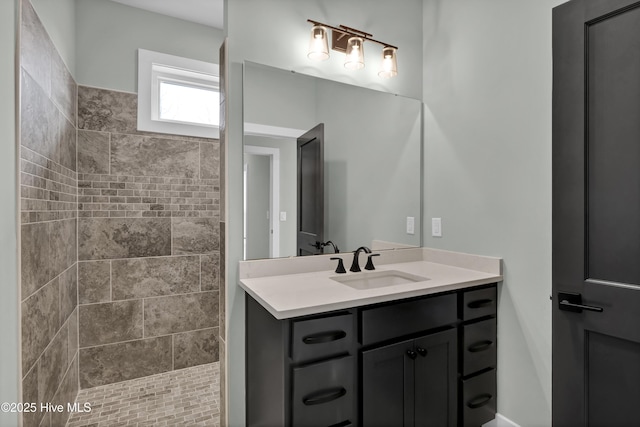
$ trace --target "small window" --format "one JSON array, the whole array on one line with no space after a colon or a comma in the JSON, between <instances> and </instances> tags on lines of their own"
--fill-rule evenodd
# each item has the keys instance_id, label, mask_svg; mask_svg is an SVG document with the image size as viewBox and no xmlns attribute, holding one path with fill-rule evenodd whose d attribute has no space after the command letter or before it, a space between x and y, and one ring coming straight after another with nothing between
<instances>
[{"instance_id":1,"label":"small window","mask_svg":"<svg viewBox=\"0 0 640 427\"><path fill-rule=\"evenodd\" d=\"M219 138L219 110L220 106L218 65L190 59L139 49L138 54L138 130L183 135L215 138Z\"/></svg>"}]
</instances>

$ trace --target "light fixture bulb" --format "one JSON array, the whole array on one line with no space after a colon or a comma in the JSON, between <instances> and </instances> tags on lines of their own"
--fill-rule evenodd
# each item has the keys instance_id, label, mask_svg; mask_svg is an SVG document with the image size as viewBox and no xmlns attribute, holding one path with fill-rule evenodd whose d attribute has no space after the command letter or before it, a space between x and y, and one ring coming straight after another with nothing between
<instances>
[{"instance_id":1,"label":"light fixture bulb","mask_svg":"<svg viewBox=\"0 0 640 427\"><path fill-rule=\"evenodd\" d=\"M382 54L383 58L382 61L381 68L378 74L380 77L387 78L395 77L398 73L397 68L397 55L396 53L397 49L392 47L385 47Z\"/></svg>"},{"instance_id":2,"label":"light fixture bulb","mask_svg":"<svg viewBox=\"0 0 640 427\"><path fill-rule=\"evenodd\" d=\"M311 31L311 36L309 46L308 58L315 60L325 60L329 58L329 50L328 45L327 30L324 26L318 25L314 25Z\"/></svg>"},{"instance_id":3,"label":"light fixture bulb","mask_svg":"<svg viewBox=\"0 0 640 427\"><path fill-rule=\"evenodd\" d=\"M359 37L352 37L348 39L346 53L346 60L344 64L345 68L355 70L364 68L364 54L363 39Z\"/></svg>"}]
</instances>

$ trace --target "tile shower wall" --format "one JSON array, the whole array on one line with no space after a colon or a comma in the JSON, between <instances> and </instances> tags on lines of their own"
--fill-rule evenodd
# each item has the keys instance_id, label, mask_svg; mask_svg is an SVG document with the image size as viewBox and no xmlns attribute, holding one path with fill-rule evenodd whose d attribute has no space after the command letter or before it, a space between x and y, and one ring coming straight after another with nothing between
<instances>
[{"instance_id":1,"label":"tile shower wall","mask_svg":"<svg viewBox=\"0 0 640 427\"><path fill-rule=\"evenodd\" d=\"M20 121L21 265L21 338L23 403L35 403L38 409L43 402L66 405L74 401L78 391L77 254L76 232L77 224L76 112L77 86L58 53L30 3L25 0L21 2L20 73ZM35 426L64 425L69 414L65 411L54 414L37 411L23 413L23 426Z\"/></svg>"},{"instance_id":2,"label":"tile shower wall","mask_svg":"<svg viewBox=\"0 0 640 427\"><path fill-rule=\"evenodd\" d=\"M217 140L137 132L137 94L80 86L78 90L78 260L79 330L79 375L81 388L88 388L218 361L220 241L219 234L220 211L219 144Z\"/></svg>"}]
</instances>

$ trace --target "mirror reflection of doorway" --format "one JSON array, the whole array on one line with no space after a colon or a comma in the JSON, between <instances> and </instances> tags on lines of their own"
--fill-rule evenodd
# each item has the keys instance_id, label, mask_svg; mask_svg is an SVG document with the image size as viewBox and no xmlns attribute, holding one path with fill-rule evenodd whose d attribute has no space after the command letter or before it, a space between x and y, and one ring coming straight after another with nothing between
<instances>
[{"instance_id":1,"label":"mirror reflection of doorway","mask_svg":"<svg viewBox=\"0 0 640 427\"><path fill-rule=\"evenodd\" d=\"M244 259L251 259L280 257L279 224L280 198L280 150L276 148L252 146L246 145L244 151L244 197L245 201L244 246Z\"/></svg>"}]
</instances>

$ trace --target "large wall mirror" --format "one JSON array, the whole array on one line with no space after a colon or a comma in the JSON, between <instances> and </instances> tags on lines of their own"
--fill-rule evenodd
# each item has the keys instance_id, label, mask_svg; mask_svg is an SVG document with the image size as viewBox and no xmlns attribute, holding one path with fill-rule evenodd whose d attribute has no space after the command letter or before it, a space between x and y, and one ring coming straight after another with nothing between
<instances>
[{"instance_id":1,"label":"large wall mirror","mask_svg":"<svg viewBox=\"0 0 640 427\"><path fill-rule=\"evenodd\" d=\"M334 245L342 252L352 251L362 245L383 247L421 246L421 135L422 101L248 62L244 64L244 216L245 260L334 252Z\"/></svg>"}]
</instances>

